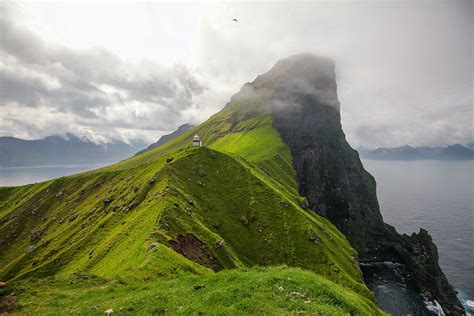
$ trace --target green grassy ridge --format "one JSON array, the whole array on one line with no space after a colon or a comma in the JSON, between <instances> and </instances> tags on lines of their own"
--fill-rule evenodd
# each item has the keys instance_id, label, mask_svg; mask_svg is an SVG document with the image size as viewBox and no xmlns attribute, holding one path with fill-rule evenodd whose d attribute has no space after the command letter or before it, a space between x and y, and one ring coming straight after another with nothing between
<instances>
[{"instance_id":1,"label":"green grassy ridge","mask_svg":"<svg viewBox=\"0 0 474 316\"><path fill-rule=\"evenodd\" d=\"M282 141L277 131L272 128L272 121L270 115L262 115L246 121L238 125L236 129L230 133L226 134L215 141L209 147L220 151L233 154L244 159L252 164L257 166L281 187L293 196L299 196L297 191L296 176L293 167L291 154L288 148Z\"/></svg>"},{"instance_id":2,"label":"green grassy ridge","mask_svg":"<svg viewBox=\"0 0 474 316\"><path fill-rule=\"evenodd\" d=\"M313 271L358 296L351 302L364 310L364 303L373 306L373 295L364 285L355 259L357 255L345 238L329 221L301 207L290 151L272 125L271 115L264 111L265 96L258 98L233 100L221 111L199 126L162 146L108 167L39 184L12 188L0 188L0 241L9 235L9 244L5 249L6 256L0 258L0 279L11 280L13 285L29 280L53 276L67 278L76 272L92 274L104 278L112 278L139 284L147 282L162 282L179 276L178 280L190 274L205 276L214 274L205 264L199 265L169 248L169 242L191 234L201 240L209 253L200 257L211 255L224 269L253 266L288 264ZM193 134L198 134L207 148L189 148ZM40 240L29 240L32 231L44 232ZM188 199L193 201L191 216L187 214ZM159 242L150 252L146 250L152 242ZM224 248L214 246L222 239L225 243ZM37 246L30 253L24 252L32 246ZM69 219L71 215L77 216L70 224ZM273 313L290 310L268 310ZM63 193L63 199L57 197L59 192ZM32 216L32 209L38 214Z\"/></svg>"},{"instance_id":3,"label":"green grassy ridge","mask_svg":"<svg viewBox=\"0 0 474 316\"><path fill-rule=\"evenodd\" d=\"M240 159L258 168L267 175L267 179L284 191L293 196L295 200L302 200L297 191L296 176L293 168L291 154L288 148L272 125L272 119L270 114L255 110L264 107L259 103L253 103L249 106L242 101L235 101L230 103L221 111L202 124L195 128L163 145L123 161L112 166L106 167L92 172L114 171L134 168L157 160L173 151L189 146L193 135L198 134L205 146L234 155L236 159Z\"/></svg>"},{"instance_id":4,"label":"green grassy ridge","mask_svg":"<svg viewBox=\"0 0 474 316\"><path fill-rule=\"evenodd\" d=\"M197 133L200 137L204 146L212 146L212 144L228 134L241 132L250 131L263 126L271 128L271 115L259 112L239 113L244 110L237 110L243 108L247 109L249 107L243 105L246 104L239 101L230 103L222 110L214 115L205 122L176 138L158 147L110 166L99 169L96 172L101 172L105 170L121 170L136 167L151 161L158 159L165 154L178 149L188 147L191 143L192 137ZM271 143L266 142L260 136L254 139L255 143L251 146L262 145L257 147L259 151L263 149L267 146L286 146L280 138L277 139L273 138ZM243 152L247 151L244 144L240 144L233 148L228 148L232 152ZM254 159L255 163L261 161ZM219 150L218 145L214 148ZM254 106L262 106L258 104Z\"/></svg>"},{"instance_id":5,"label":"green grassy ridge","mask_svg":"<svg viewBox=\"0 0 474 316\"><path fill-rule=\"evenodd\" d=\"M99 173L62 178L49 183L48 187L38 185L39 192L32 195L31 200L14 209L15 217L3 224L0 234L4 237L9 225L18 225L22 235L16 238L19 242L5 246L6 255L0 259L2 277L9 279L26 273L43 276L54 274L66 274L80 271L103 276L116 275L147 259L144 250L158 235L157 241L165 244L179 234L193 234L206 243L225 268L259 264L289 264L308 268L341 282L364 289L360 284L360 272L352 259L356 254L341 234L325 220L311 212L304 211L281 192L274 189L256 176L264 177L260 172L243 165L230 156L205 148L186 148L173 153L172 162L161 164L152 164L146 167L117 172ZM194 200L193 215L189 217L185 211L188 200ZM31 231L41 231L41 240L30 241ZM214 249L214 245L221 240L226 240L226 248ZM241 221L251 221L253 216L255 222L244 227ZM311 234L320 244L316 245L310 240ZM24 251L31 246L35 247L29 254ZM32 208L38 215L29 214ZM111 199L110 203L104 203L103 199ZM56 197L61 191L63 199ZM134 204L130 211L123 211ZM223 226L216 230L215 225Z\"/></svg>"},{"instance_id":6,"label":"green grassy ridge","mask_svg":"<svg viewBox=\"0 0 474 316\"><path fill-rule=\"evenodd\" d=\"M169 240L175 240L178 234L192 234L204 242L223 268L230 268L247 266L288 264L309 269L359 294L363 300L373 301L373 296L362 282L357 264L353 260L356 254L339 231L324 219L299 207L285 191L279 191L262 171L230 155L206 148L184 148L161 157L160 162L148 163L140 167L111 172L82 174L22 188L30 193L30 199L17 206L3 206L0 211L7 212L9 220L0 224L0 236L4 237L9 225L23 225L17 242L5 248L5 255L0 260L0 278L15 282L54 275L67 276L77 272L138 282L158 281L188 274L210 274L210 270L187 259L166 246ZM41 240L31 242L29 233L38 230L43 232ZM192 215L187 215L185 211L189 200L193 200ZM145 251L153 241L160 243L153 250ZM219 240L225 240L225 247L214 247ZM32 207L41 215L31 217L30 212ZM137 204L126 212L122 209L133 203ZM24 253L32 245L37 246L31 253ZM71 214L78 216L68 224ZM111 203L104 203L103 198L111 199ZM246 220L250 222L246 227L241 222ZM63 192L62 200L56 196Z\"/></svg>"},{"instance_id":7,"label":"green grassy ridge","mask_svg":"<svg viewBox=\"0 0 474 316\"><path fill-rule=\"evenodd\" d=\"M111 267L122 268L133 266L129 255L141 254L157 220L157 216L161 210L160 201L149 196L151 190L158 192L166 187L166 174L156 178L160 171L166 167L166 163L156 163L136 169L125 170L118 172L92 173L66 177L40 184L16 188L16 194L21 194L22 189L28 193L29 199L20 204L4 203L0 211L5 214L0 223L0 238L4 254L0 258L0 279L8 279L31 275L41 276L78 271L92 271L100 275L110 275ZM202 272L203 268L171 252L176 263L175 267L187 271ZM42 236L36 240L31 240L30 233L40 231ZM129 263L125 267L120 265L120 259ZM111 203L105 203L103 199L110 199ZM153 184L148 183L152 179L156 180Z\"/></svg>"},{"instance_id":8,"label":"green grassy ridge","mask_svg":"<svg viewBox=\"0 0 474 316\"><path fill-rule=\"evenodd\" d=\"M334 270L343 269L342 276L334 275L336 279L360 280L360 272L352 259L356 254L342 234L320 217L311 212L307 212L296 205L282 193L272 189L263 181L254 176L251 171L231 157L205 148L194 150L191 155L170 164L171 186L178 194L168 196L169 201L160 223L168 226L171 236L183 231L192 232L199 236L207 231L209 235L205 240L207 244L214 245L221 239L225 240L227 247L233 251L245 265L259 264L264 265L286 264L309 268L333 276ZM311 234L318 238L320 243L316 245L310 240ZM192 211L191 217L183 211L189 207ZM194 207L187 206L187 200L193 200ZM239 266L239 262L233 262L228 268ZM216 255L225 251L225 249L217 249Z\"/></svg>"},{"instance_id":9,"label":"green grassy ridge","mask_svg":"<svg viewBox=\"0 0 474 316\"><path fill-rule=\"evenodd\" d=\"M285 177L292 179L284 184L290 184L291 189L297 191L293 168L291 162L292 158L289 149L279 136L278 132L272 128L272 119L268 105L274 89L271 83L264 86L259 85L258 92L250 87L251 93L246 93L245 85L240 92L232 97L231 101L220 111L198 126L162 145L108 167L98 169L99 172L106 170L118 170L136 167L159 158L165 154L175 150L189 146L194 135L198 134L205 146L210 146L220 151L223 144L223 141L219 145L213 144L229 134L250 132L260 127L265 127L267 135L257 135L258 137L249 138L246 143L238 143L234 146L226 146L226 150L233 153L258 155L251 161L259 167L265 166L278 151L284 150L284 163L280 168L288 173ZM274 174L274 180L279 181L280 174ZM265 148L268 148L278 149L276 153ZM266 155L257 153L266 149ZM268 134L272 134L269 140Z\"/></svg>"},{"instance_id":10,"label":"green grassy ridge","mask_svg":"<svg viewBox=\"0 0 474 316\"><path fill-rule=\"evenodd\" d=\"M272 315L287 315L305 312L314 315L379 315L383 314L372 301L363 298L349 290L309 271L281 266L279 267L261 267L225 270L221 272L203 275L183 276L179 278L157 282L126 282L122 280L99 278L85 275L59 276L42 279L33 279L15 284L14 289L18 301L15 312L23 314L43 314L47 315L70 314L98 315L111 308L115 314L168 314L251 315L259 314ZM205 286L198 290L194 289L195 285Z\"/></svg>"}]
</instances>

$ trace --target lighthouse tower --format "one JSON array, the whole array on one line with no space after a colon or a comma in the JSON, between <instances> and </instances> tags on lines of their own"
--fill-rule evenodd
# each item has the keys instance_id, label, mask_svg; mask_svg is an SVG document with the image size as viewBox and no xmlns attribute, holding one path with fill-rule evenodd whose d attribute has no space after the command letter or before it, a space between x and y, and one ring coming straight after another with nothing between
<instances>
[{"instance_id":1,"label":"lighthouse tower","mask_svg":"<svg viewBox=\"0 0 474 316\"><path fill-rule=\"evenodd\" d=\"M202 144L198 135L196 135L193 137L192 146L198 147L201 147L202 145Z\"/></svg>"}]
</instances>

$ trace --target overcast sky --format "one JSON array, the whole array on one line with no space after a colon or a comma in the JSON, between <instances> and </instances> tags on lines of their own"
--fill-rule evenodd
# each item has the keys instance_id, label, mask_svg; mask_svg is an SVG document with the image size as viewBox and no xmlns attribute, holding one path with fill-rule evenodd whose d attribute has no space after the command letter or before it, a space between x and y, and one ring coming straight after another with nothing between
<instances>
[{"instance_id":1,"label":"overcast sky","mask_svg":"<svg viewBox=\"0 0 474 316\"><path fill-rule=\"evenodd\" d=\"M72 132L99 141L115 138L156 140L159 136L186 122L200 123L219 110L242 85L269 69L277 60L296 53L307 52L332 57L336 62L343 129L353 147L369 147L410 145L437 145L473 141L473 1L351 1L255 3L122 3L37 3L0 0L0 134L31 139L59 133Z\"/></svg>"}]
</instances>

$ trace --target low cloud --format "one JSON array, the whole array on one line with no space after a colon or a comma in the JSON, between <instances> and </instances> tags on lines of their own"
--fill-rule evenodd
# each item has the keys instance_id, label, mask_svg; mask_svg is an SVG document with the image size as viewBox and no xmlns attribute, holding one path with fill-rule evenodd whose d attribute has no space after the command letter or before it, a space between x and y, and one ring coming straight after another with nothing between
<instances>
[{"instance_id":1,"label":"low cloud","mask_svg":"<svg viewBox=\"0 0 474 316\"><path fill-rule=\"evenodd\" d=\"M469 0L436 1L296 2L265 3L151 4L114 4L114 12L109 12L109 5L81 4L74 6L58 4L41 4L43 20L38 23L55 29L68 23L68 29L51 37L31 32L35 25L31 20L12 10L12 5L0 4L0 134L31 138L67 131L90 135L100 139L115 138L145 138L153 142L164 131L172 130L182 123L199 123L222 108L243 85L268 70L280 59L303 52L329 57L335 61L342 125L351 145L368 147L465 143L473 140L473 2ZM77 47L65 45L70 40L80 42ZM88 48L98 44L107 48ZM35 9L34 14L41 15L41 9Z\"/></svg>"},{"instance_id":2,"label":"low cloud","mask_svg":"<svg viewBox=\"0 0 474 316\"><path fill-rule=\"evenodd\" d=\"M0 43L0 118L2 135L15 135L31 138L69 131L81 133L89 129L88 134L97 134L94 138L146 137L153 141L160 132L171 130L177 125L188 121L185 111L192 110L195 100L205 89L190 69L181 64L163 66L152 61L142 60L133 63L124 61L118 56L104 48L93 48L85 50L73 50L61 45L45 42L40 36L20 26L7 14L1 14L0 19L1 36Z\"/></svg>"}]
</instances>

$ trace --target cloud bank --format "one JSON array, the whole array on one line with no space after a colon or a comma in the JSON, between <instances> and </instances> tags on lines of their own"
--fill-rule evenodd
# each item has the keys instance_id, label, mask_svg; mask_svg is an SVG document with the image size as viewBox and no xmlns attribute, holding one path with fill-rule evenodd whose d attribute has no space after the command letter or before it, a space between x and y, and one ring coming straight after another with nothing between
<instances>
[{"instance_id":1,"label":"cloud bank","mask_svg":"<svg viewBox=\"0 0 474 316\"><path fill-rule=\"evenodd\" d=\"M188 121L187 113L196 105L196 99L205 89L190 70L182 64L163 66L153 61L143 60L134 63L125 61L112 52L104 48L93 48L82 50L76 50L60 45L46 42L37 34L27 29L23 28L4 12L0 20L1 37L0 56L0 134L11 134L29 138L49 135L60 132L73 131L99 141L111 138L146 137L149 131L166 131L174 128L176 123Z\"/></svg>"},{"instance_id":2,"label":"cloud bank","mask_svg":"<svg viewBox=\"0 0 474 316\"><path fill-rule=\"evenodd\" d=\"M220 109L241 86L272 67L276 61L296 53L309 52L333 58L336 62L337 79L343 127L352 146L440 145L473 141L473 2L468 0L450 1L414 1L318 2L194 4L114 4L90 5L43 4L38 6L17 6L12 3L3 3L0 7L0 134L31 138L69 131L100 141L111 138L155 140L160 135L186 122L199 123ZM40 19L20 18L30 8L32 16Z\"/></svg>"}]
</instances>

